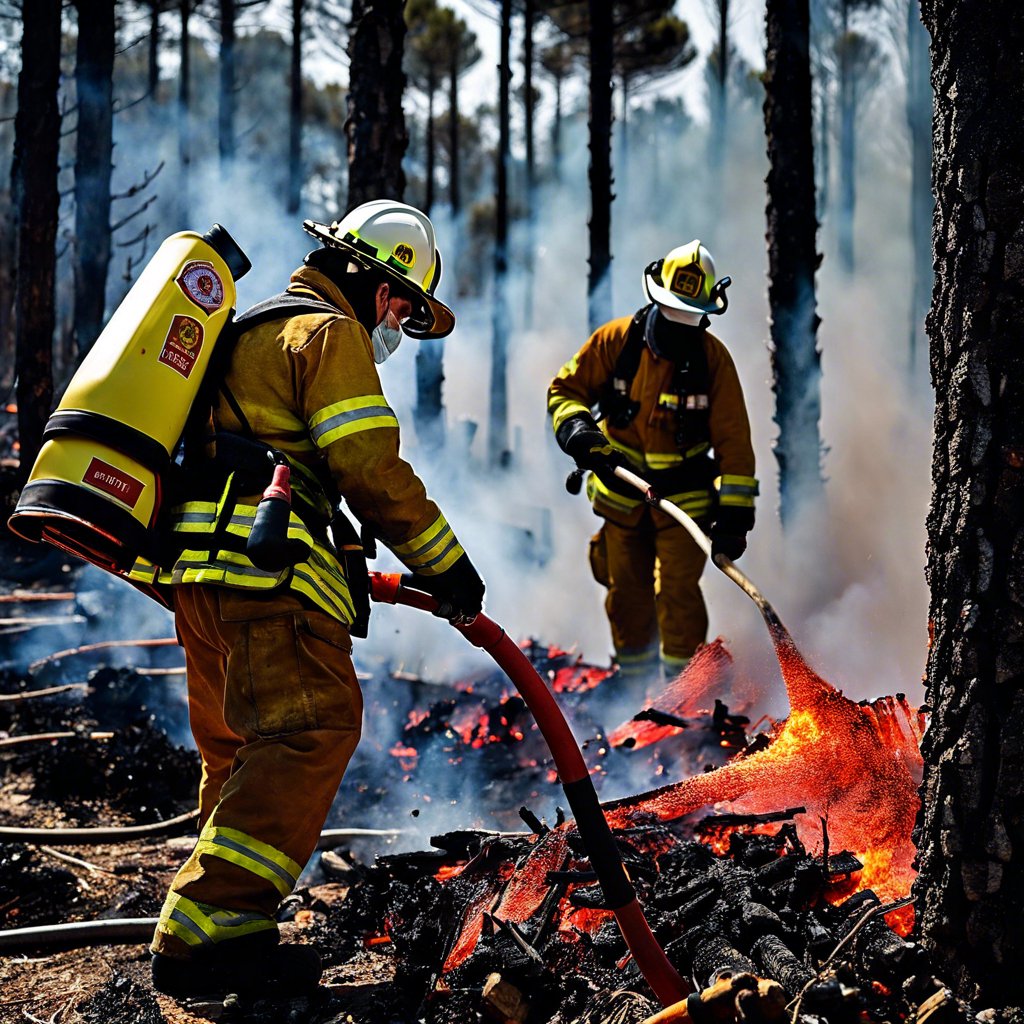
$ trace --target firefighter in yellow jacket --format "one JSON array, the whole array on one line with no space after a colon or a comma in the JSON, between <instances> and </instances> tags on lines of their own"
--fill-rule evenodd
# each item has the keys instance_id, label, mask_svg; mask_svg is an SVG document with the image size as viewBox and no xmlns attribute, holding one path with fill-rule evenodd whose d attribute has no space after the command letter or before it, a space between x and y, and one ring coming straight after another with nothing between
<instances>
[{"instance_id":1,"label":"firefighter in yellow jacket","mask_svg":"<svg viewBox=\"0 0 1024 1024\"><path fill-rule=\"evenodd\" d=\"M725 312L729 278L717 279L711 254L698 240L676 248L644 269L643 284L649 303L631 317L618 318L598 328L578 353L563 366L549 387L548 406L558 443L589 475L586 488L596 514L606 521L591 541L590 560L595 579L607 588L606 609L621 675L650 680L660 668L669 677L682 669L706 636L708 618L699 583L706 557L681 526L664 513L645 504L636 491L613 475L617 464L643 475L659 494L692 516L710 534L713 552L737 559L746 548L746 535L753 526L757 484L747 411L733 360L722 342L708 330L709 315Z\"/></svg>"},{"instance_id":2,"label":"firefighter in yellow jacket","mask_svg":"<svg viewBox=\"0 0 1024 1024\"><path fill-rule=\"evenodd\" d=\"M177 630L186 655L191 726L202 758L199 841L171 885L152 943L154 987L177 997L229 991L289 995L317 986L320 961L309 945L279 945L275 908L294 886L315 844L360 733L362 701L351 659L350 627L358 615L360 578L347 574L336 523L326 531L339 497L364 526L369 526L439 600L452 621L470 621L481 610L484 585L449 525L399 451L399 423L382 392L376 366L395 350L404 331L416 337L445 337L454 327L453 313L434 296L441 267L429 218L405 204L381 201L361 205L334 225L303 225L323 243L293 275L287 293L270 302L270 312L239 336L212 412L214 442L202 450L215 457L186 474L185 490L171 515L173 554L162 567L139 562L134 578L171 585ZM258 452L269 449L291 468L292 506L287 533L301 560L276 570L254 564L246 549L260 495L252 465L237 456L248 445Z\"/></svg>"}]
</instances>

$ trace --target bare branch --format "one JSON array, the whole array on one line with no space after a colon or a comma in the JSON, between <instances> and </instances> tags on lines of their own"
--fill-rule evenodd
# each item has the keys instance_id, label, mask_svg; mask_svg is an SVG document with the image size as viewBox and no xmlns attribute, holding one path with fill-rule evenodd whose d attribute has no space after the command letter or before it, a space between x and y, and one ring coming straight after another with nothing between
<instances>
[{"instance_id":1,"label":"bare branch","mask_svg":"<svg viewBox=\"0 0 1024 1024\"><path fill-rule=\"evenodd\" d=\"M156 200L157 196L151 196L138 208L111 226L111 233L114 233L147 210Z\"/></svg>"}]
</instances>

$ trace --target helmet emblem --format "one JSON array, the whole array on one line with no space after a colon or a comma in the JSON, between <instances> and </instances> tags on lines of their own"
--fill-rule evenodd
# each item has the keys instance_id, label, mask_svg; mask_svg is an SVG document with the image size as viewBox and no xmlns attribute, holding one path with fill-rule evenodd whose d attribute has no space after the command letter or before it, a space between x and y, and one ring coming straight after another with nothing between
<instances>
[{"instance_id":1,"label":"helmet emblem","mask_svg":"<svg viewBox=\"0 0 1024 1024\"><path fill-rule=\"evenodd\" d=\"M404 266L410 270L414 267L416 260L416 256L415 251L411 245L404 243L399 243L394 249L392 254L395 259Z\"/></svg>"},{"instance_id":2,"label":"helmet emblem","mask_svg":"<svg viewBox=\"0 0 1024 1024\"><path fill-rule=\"evenodd\" d=\"M674 272L670 286L671 291L686 298L695 298L700 294L704 284L705 275L698 263L692 263L686 266L678 267Z\"/></svg>"}]
</instances>

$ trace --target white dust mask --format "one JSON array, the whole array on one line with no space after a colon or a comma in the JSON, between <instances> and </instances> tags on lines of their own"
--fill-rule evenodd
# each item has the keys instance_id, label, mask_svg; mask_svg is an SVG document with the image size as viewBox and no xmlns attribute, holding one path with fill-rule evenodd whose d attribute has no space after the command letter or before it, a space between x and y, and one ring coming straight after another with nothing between
<instances>
[{"instance_id":1,"label":"white dust mask","mask_svg":"<svg viewBox=\"0 0 1024 1024\"><path fill-rule=\"evenodd\" d=\"M393 312L389 309L385 317L372 333L374 360L377 365L384 363L397 349L402 339L402 330L398 319Z\"/></svg>"}]
</instances>

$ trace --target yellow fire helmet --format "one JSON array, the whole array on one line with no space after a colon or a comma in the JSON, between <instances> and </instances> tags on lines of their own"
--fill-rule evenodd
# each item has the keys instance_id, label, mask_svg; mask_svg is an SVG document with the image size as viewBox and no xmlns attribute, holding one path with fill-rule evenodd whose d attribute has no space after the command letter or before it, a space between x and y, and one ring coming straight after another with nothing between
<instances>
[{"instance_id":1,"label":"yellow fire helmet","mask_svg":"<svg viewBox=\"0 0 1024 1024\"><path fill-rule=\"evenodd\" d=\"M693 313L720 314L725 312L729 302L725 293L732 280L728 277L717 278L712 256L698 239L671 250L663 259L655 260L645 268L642 276L644 289L648 299L670 309Z\"/></svg>"},{"instance_id":2,"label":"yellow fire helmet","mask_svg":"<svg viewBox=\"0 0 1024 1024\"><path fill-rule=\"evenodd\" d=\"M414 338L443 338L451 333L455 325L455 316L449 307L434 297L441 275L441 257L435 243L434 229L428 217L416 208L396 201L376 200L357 206L340 220L327 225L305 220L302 228L326 246L345 251L354 263L369 269L381 270L401 287L401 293L413 300L414 308L411 317L401 325L404 332Z\"/></svg>"}]
</instances>

